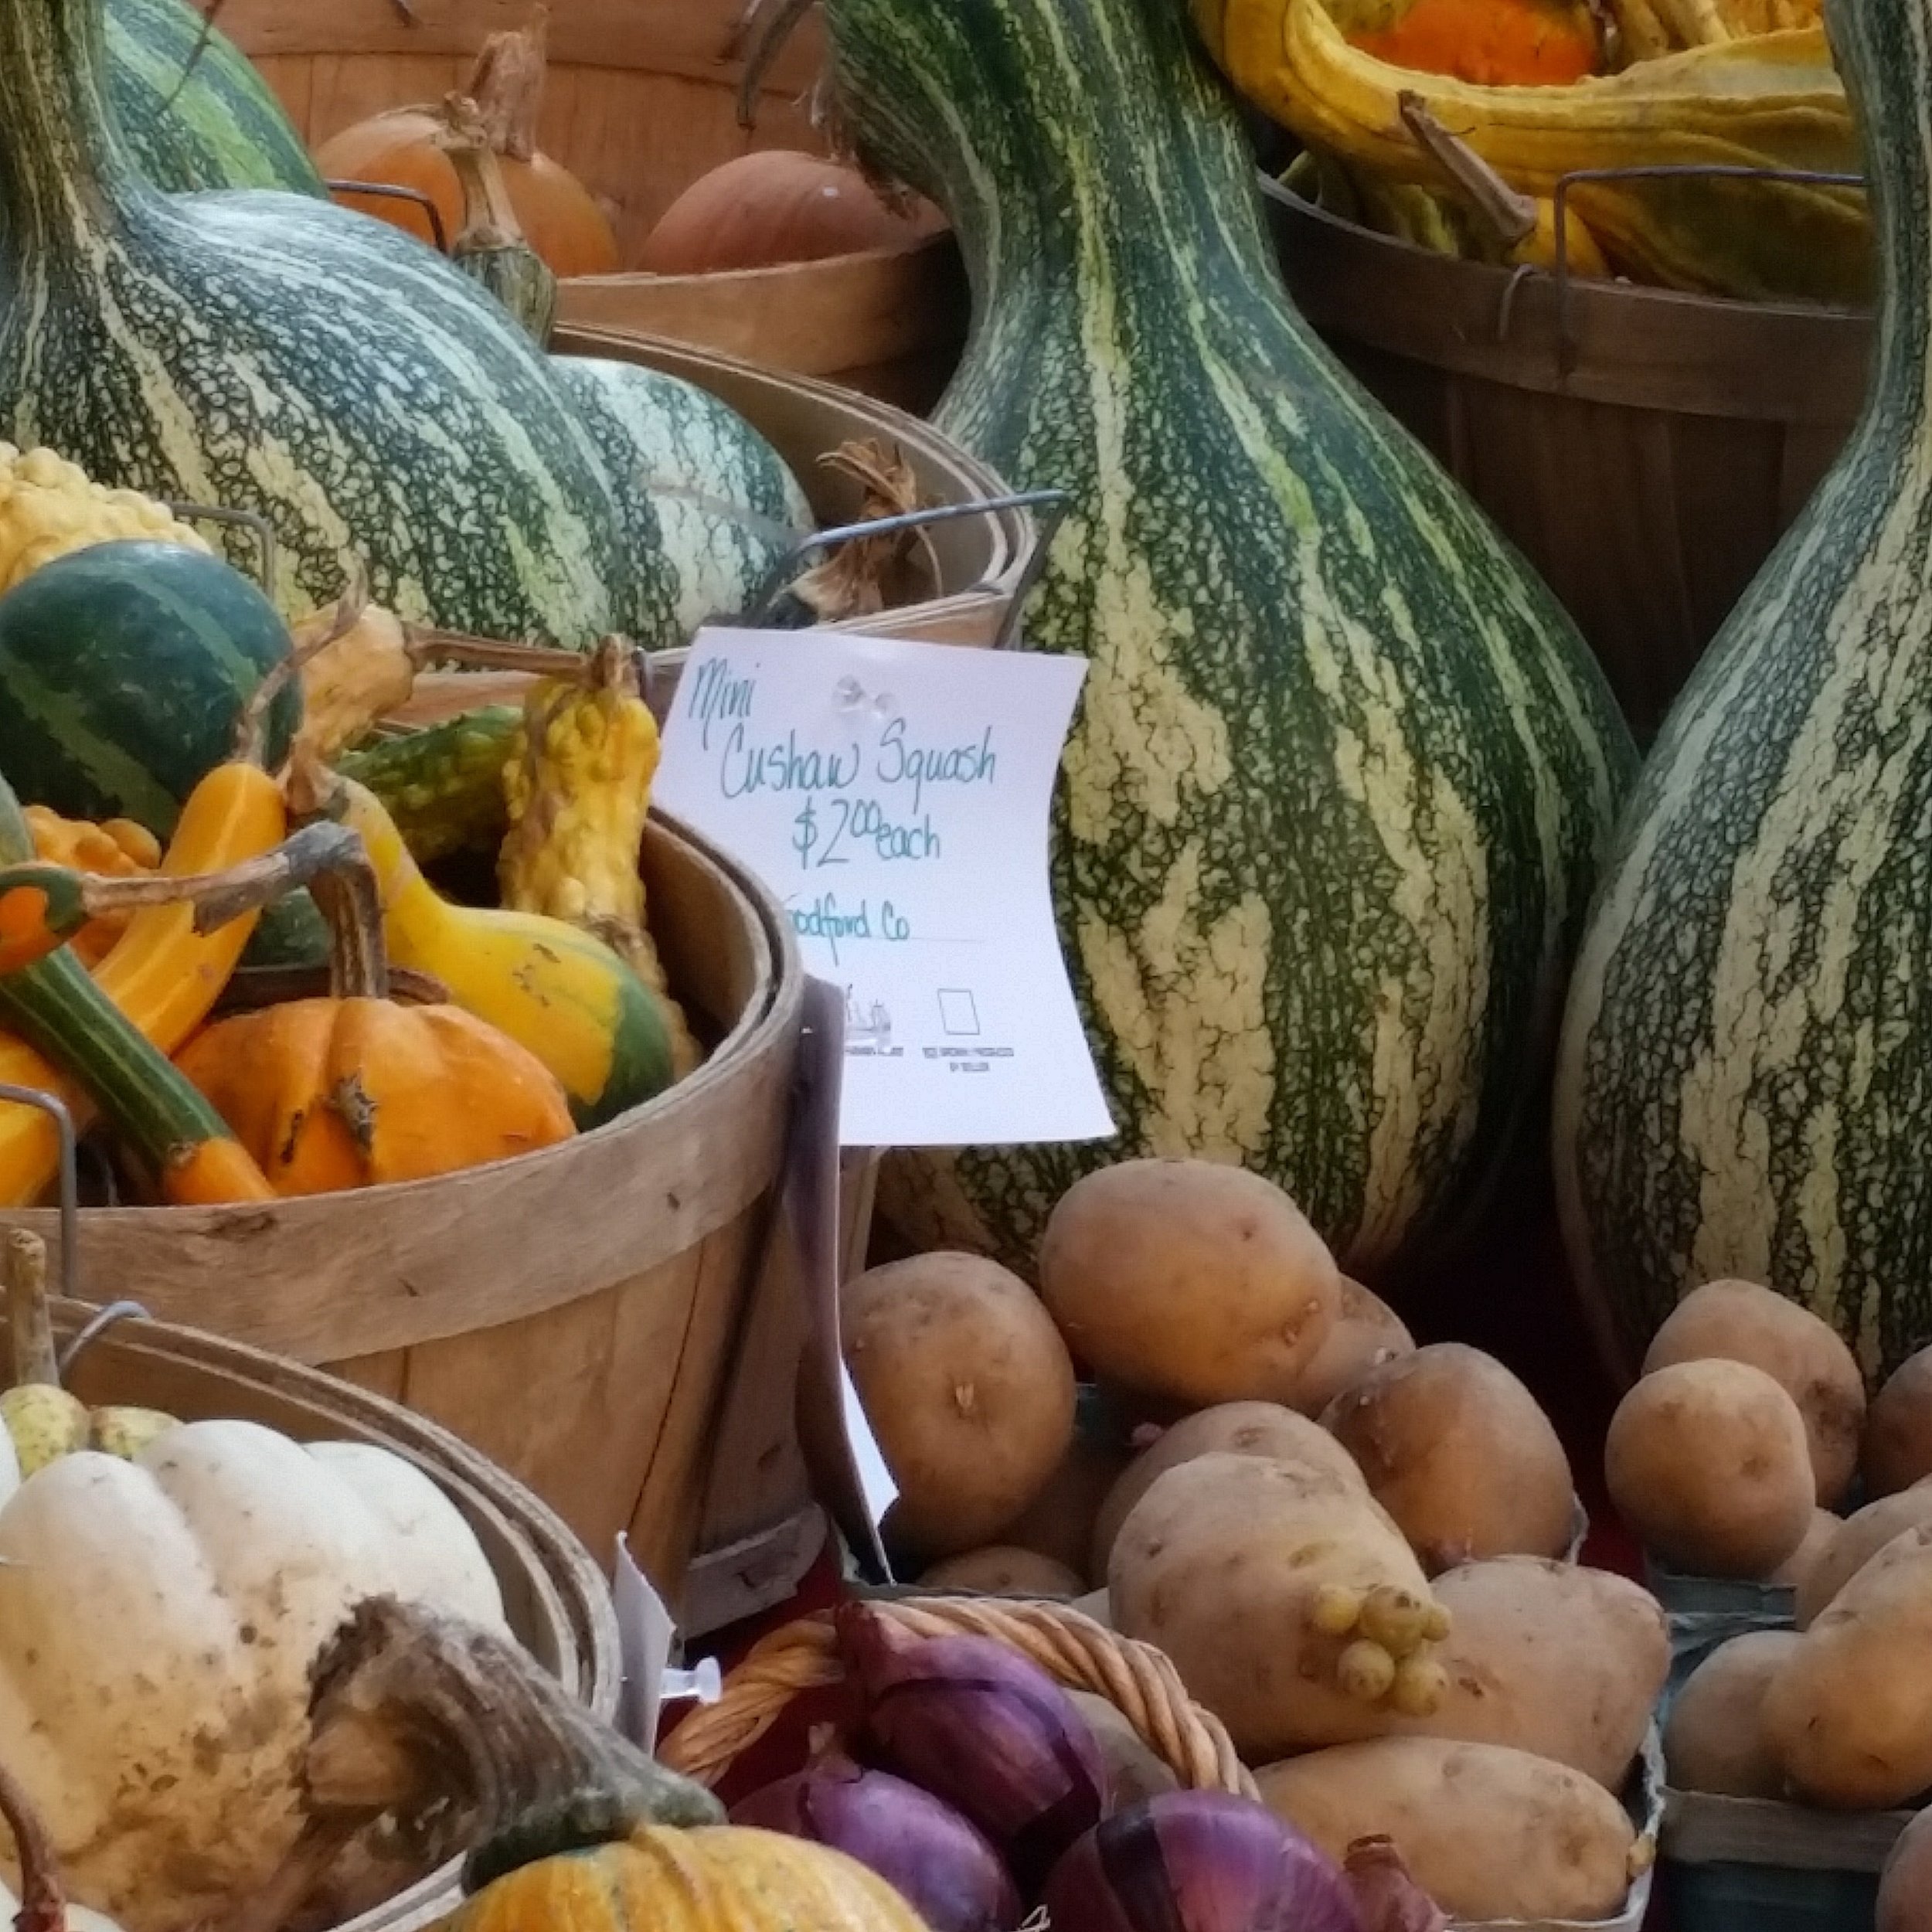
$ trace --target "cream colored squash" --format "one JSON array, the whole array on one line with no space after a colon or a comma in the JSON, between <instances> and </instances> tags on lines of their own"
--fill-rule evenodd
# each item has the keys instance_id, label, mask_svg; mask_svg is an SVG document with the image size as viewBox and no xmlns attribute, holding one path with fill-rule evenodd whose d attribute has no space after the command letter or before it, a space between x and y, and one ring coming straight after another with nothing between
<instances>
[{"instance_id":1,"label":"cream colored squash","mask_svg":"<svg viewBox=\"0 0 1932 1932\"><path fill-rule=\"evenodd\" d=\"M297 1827L294 1768L306 1736L307 1675L318 1651L355 1602L382 1593L425 1601L502 1631L505 1627L496 1581L468 1525L425 1474L382 1451L345 1444L304 1447L249 1422L206 1420L170 1430L131 1462L86 1451L46 1465L0 1505L0 1753L46 1820L71 1895L137 1932L169 1932L219 1912L263 1883L290 1846Z\"/></svg>"}]
</instances>

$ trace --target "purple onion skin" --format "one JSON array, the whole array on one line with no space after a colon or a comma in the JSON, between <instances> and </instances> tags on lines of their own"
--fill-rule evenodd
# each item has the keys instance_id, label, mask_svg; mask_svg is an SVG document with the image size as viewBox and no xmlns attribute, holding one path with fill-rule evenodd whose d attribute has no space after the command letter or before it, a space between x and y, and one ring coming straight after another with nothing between
<instances>
[{"instance_id":1,"label":"purple onion skin","mask_svg":"<svg viewBox=\"0 0 1932 1932\"><path fill-rule=\"evenodd\" d=\"M931 1794L886 1772L862 1769L844 1758L827 1755L804 1771L754 1792L731 1810L730 1821L807 1839L845 1852L898 1889L933 1932L1012 1932L1021 1923L1022 1902L998 1853L975 1825Z\"/></svg>"},{"instance_id":2,"label":"purple onion skin","mask_svg":"<svg viewBox=\"0 0 1932 1932\"><path fill-rule=\"evenodd\" d=\"M1331 1859L1265 1807L1248 1799L1217 1793L1178 1791L1162 1794L1119 1811L1083 1837L1060 1862L1046 1886L1044 1900L1054 1932L1362 1932L1345 1876Z\"/></svg>"},{"instance_id":3,"label":"purple onion skin","mask_svg":"<svg viewBox=\"0 0 1932 1932\"><path fill-rule=\"evenodd\" d=\"M1066 1849L1098 1822L1107 1808L1107 1780L1104 1757L1090 1730L1061 1688L1039 1668L995 1640L968 1635L923 1638L906 1634L862 1603L842 1607L837 1623L843 1661L861 1692L866 1754L943 1800L976 1825L1001 1851L1024 1894L1035 1896Z\"/></svg>"}]
</instances>

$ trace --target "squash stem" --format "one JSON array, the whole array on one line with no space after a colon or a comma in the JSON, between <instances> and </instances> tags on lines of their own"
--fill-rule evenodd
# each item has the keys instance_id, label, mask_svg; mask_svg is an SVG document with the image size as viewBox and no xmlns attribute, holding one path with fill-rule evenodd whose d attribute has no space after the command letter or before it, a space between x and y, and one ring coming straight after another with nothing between
<instances>
[{"instance_id":1,"label":"squash stem","mask_svg":"<svg viewBox=\"0 0 1932 1932\"><path fill-rule=\"evenodd\" d=\"M620 1841L643 1823L688 1826L722 1822L723 1807L703 1788L658 1764L578 1704L512 1640L418 1606L386 1597L364 1600L325 1645L311 1674L310 1730L301 1774L306 1822L285 1868L222 1931L277 1932L304 1886L319 1878L333 1853L365 1826L383 1817L412 1857L438 1863L464 1845L476 1845L464 1869L465 1889L473 1891L507 1872L560 1852Z\"/></svg>"},{"instance_id":2,"label":"squash stem","mask_svg":"<svg viewBox=\"0 0 1932 1932\"><path fill-rule=\"evenodd\" d=\"M13 1922L15 1932L66 1932L66 1913L53 1845L44 1822L22 1787L4 1765L0 1765L0 1813L12 1836L21 1873L20 1908Z\"/></svg>"},{"instance_id":3,"label":"squash stem","mask_svg":"<svg viewBox=\"0 0 1932 1932\"><path fill-rule=\"evenodd\" d=\"M479 53L464 91L476 104L494 152L520 162L530 162L536 152L536 134L546 78L549 8L539 5L524 28L490 35Z\"/></svg>"},{"instance_id":4,"label":"squash stem","mask_svg":"<svg viewBox=\"0 0 1932 1932\"><path fill-rule=\"evenodd\" d=\"M47 1248L43 1239L30 1230L16 1228L8 1232L4 1258L6 1299L11 1334L15 1387L60 1386L58 1356L53 1338L47 1288Z\"/></svg>"}]
</instances>

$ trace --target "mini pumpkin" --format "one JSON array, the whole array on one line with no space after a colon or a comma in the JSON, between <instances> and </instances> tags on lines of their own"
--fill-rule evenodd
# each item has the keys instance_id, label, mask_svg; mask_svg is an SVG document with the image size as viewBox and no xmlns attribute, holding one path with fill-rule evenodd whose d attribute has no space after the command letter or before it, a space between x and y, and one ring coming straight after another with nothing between
<instances>
[{"instance_id":1,"label":"mini pumpkin","mask_svg":"<svg viewBox=\"0 0 1932 1932\"><path fill-rule=\"evenodd\" d=\"M186 1046L177 1063L259 1163L277 1195L295 1196L423 1179L515 1156L566 1139L576 1131L562 1085L533 1054L496 1028L453 1004L403 1005L390 998L376 882L359 842L357 857L311 886L334 935L331 995L233 1015L207 1028Z\"/></svg>"}]
</instances>

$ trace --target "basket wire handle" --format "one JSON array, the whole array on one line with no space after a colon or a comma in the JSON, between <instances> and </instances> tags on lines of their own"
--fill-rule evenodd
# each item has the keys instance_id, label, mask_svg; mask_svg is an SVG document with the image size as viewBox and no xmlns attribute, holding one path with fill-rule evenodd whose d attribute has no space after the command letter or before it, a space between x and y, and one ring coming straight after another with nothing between
<instances>
[{"instance_id":1,"label":"basket wire handle","mask_svg":"<svg viewBox=\"0 0 1932 1932\"><path fill-rule=\"evenodd\" d=\"M1256 1798L1257 1789L1219 1720L1192 1702L1172 1662L1157 1648L1111 1631L1083 1613L1052 1604L925 1597L871 1604L870 1607L915 1637L978 1634L1002 1641L1042 1668L1065 1687L1099 1695L1113 1704L1149 1750L1165 1763L1185 1787ZM737 1757L770 1730L794 1696L804 1691L835 1685L843 1681L829 1613L821 1613L786 1627L759 1643L726 1679L720 1702L689 1715L660 1750L662 1762L707 1785L716 1783Z\"/></svg>"}]
</instances>

